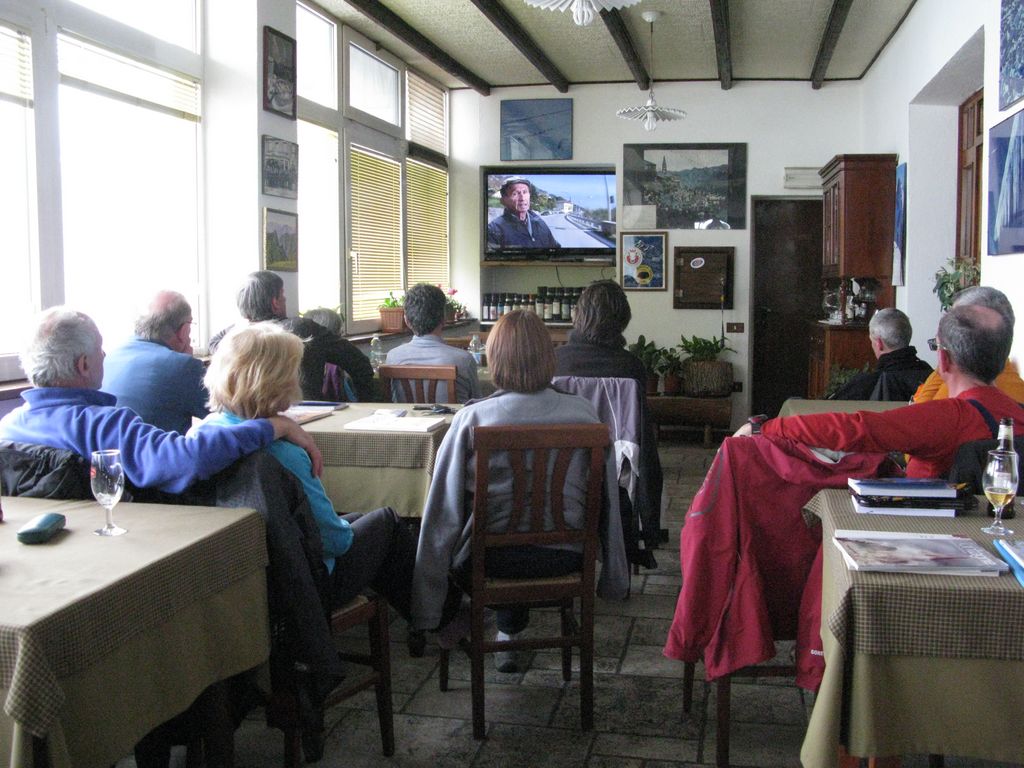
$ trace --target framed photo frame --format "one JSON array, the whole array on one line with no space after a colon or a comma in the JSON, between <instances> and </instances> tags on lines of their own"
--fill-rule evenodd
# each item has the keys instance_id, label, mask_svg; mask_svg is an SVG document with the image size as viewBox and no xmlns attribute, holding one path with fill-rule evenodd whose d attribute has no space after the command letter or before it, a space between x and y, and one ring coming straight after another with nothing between
<instances>
[{"instance_id":1,"label":"framed photo frame","mask_svg":"<svg viewBox=\"0 0 1024 768\"><path fill-rule=\"evenodd\" d=\"M1024 94L1024 0L1001 0L999 63L999 109L1004 110L1017 102Z\"/></svg>"},{"instance_id":2,"label":"framed photo frame","mask_svg":"<svg viewBox=\"0 0 1024 768\"><path fill-rule=\"evenodd\" d=\"M623 146L623 199L621 223L625 228L646 229L746 229L746 191L747 145L733 143L705 144L628 144Z\"/></svg>"},{"instance_id":3,"label":"framed photo frame","mask_svg":"<svg viewBox=\"0 0 1024 768\"><path fill-rule=\"evenodd\" d=\"M901 286L905 285L906 265L906 238L907 164L903 163L897 166L896 175L894 232L892 278L890 283L894 286Z\"/></svg>"},{"instance_id":4,"label":"framed photo frame","mask_svg":"<svg viewBox=\"0 0 1024 768\"><path fill-rule=\"evenodd\" d=\"M296 43L294 39L268 26L263 27L263 109L283 116L295 121L297 104L296 89Z\"/></svg>"},{"instance_id":5,"label":"framed photo frame","mask_svg":"<svg viewBox=\"0 0 1024 768\"><path fill-rule=\"evenodd\" d=\"M674 275L673 307L677 309L733 309L733 265L735 254L735 247L675 247L674 252Z\"/></svg>"},{"instance_id":6,"label":"framed photo frame","mask_svg":"<svg viewBox=\"0 0 1024 768\"><path fill-rule=\"evenodd\" d=\"M651 291L667 291L666 269L667 243L667 232L653 232L620 232L620 282L624 290Z\"/></svg>"},{"instance_id":7,"label":"framed photo frame","mask_svg":"<svg viewBox=\"0 0 1024 768\"><path fill-rule=\"evenodd\" d=\"M298 158L299 144L267 135L262 135L261 176L263 194L293 199L297 199L298 173Z\"/></svg>"},{"instance_id":8,"label":"framed photo frame","mask_svg":"<svg viewBox=\"0 0 1024 768\"><path fill-rule=\"evenodd\" d=\"M988 197L989 201L988 226L988 255L1024 254L1024 165L1024 111L1019 111L990 129L986 149L989 161Z\"/></svg>"},{"instance_id":9,"label":"framed photo frame","mask_svg":"<svg viewBox=\"0 0 1024 768\"><path fill-rule=\"evenodd\" d=\"M572 138L573 100L569 98L545 99L502 100L500 106L500 160L505 161L530 160L567 160L572 158Z\"/></svg>"},{"instance_id":10,"label":"framed photo frame","mask_svg":"<svg viewBox=\"0 0 1024 768\"><path fill-rule=\"evenodd\" d=\"M284 272L297 272L298 240L297 214L290 212L264 207L263 258L263 269Z\"/></svg>"}]
</instances>

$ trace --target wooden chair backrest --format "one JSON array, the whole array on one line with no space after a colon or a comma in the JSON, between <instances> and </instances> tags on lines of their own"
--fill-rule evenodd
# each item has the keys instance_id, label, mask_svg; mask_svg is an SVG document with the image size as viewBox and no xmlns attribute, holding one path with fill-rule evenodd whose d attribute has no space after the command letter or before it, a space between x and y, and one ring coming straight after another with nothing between
<instances>
[{"instance_id":1,"label":"wooden chair backrest","mask_svg":"<svg viewBox=\"0 0 1024 768\"><path fill-rule=\"evenodd\" d=\"M438 402L437 397L438 383L446 383L447 402L456 402L456 391L455 387L456 369L454 365L385 365L380 366L378 371L385 394L390 393L393 402L426 404ZM400 399L392 384L394 382L401 394Z\"/></svg>"}]
</instances>

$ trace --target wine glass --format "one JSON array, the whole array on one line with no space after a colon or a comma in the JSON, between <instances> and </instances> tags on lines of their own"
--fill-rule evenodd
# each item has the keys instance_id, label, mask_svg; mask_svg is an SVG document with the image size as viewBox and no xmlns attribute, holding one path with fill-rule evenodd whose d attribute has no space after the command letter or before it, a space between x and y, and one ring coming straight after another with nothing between
<instances>
[{"instance_id":1,"label":"wine glass","mask_svg":"<svg viewBox=\"0 0 1024 768\"><path fill-rule=\"evenodd\" d=\"M991 525L981 528L983 532L998 536L1008 536L1014 532L1006 528L1001 519L1004 508L1013 502L1019 482L1018 457L1016 451L1002 451L994 450L988 452L989 459L984 471L983 482L984 493L995 509L995 520Z\"/></svg>"},{"instance_id":2,"label":"wine glass","mask_svg":"<svg viewBox=\"0 0 1024 768\"><path fill-rule=\"evenodd\" d=\"M124 477L119 449L93 451L90 472L91 487L94 497L105 510L106 521L103 527L94 531L98 536L120 536L128 531L114 524L112 515L113 509L121 498L124 488Z\"/></svg>"}]
</instances>

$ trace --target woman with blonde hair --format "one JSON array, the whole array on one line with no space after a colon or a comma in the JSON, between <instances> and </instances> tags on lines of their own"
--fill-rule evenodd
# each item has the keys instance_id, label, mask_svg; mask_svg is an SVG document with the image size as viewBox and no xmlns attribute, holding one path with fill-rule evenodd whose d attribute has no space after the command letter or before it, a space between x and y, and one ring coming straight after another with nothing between
<instances>
[{"instance_id":1,"label":"woman with blonde hair","mask_svg":"<svg viewBox=\"0 0 1024 768\"><path fill-rule=\"evenodd\" d=\"M414 627L436 626L446 597L449 570L468 574L470 547L472 496L475 481L472 430L477 426L532 424L601 423L592 404L577 396L558 392L549 385L555 369L555 357L548 330L535 314L518 310L501 317L489 334L486 351L493 380L499 390L489 397L469 403L457 413L439 449L423 515L414 577L412 610ZM504 548L487 553L487 575L501 578L561 576L581 569L581 552L577 549L529 546ZM601 597L625 598L629 580L618 510L618 491L607 495L608 508L602 522L603 565L598 590ZM565 487L566 520L570 525L583 526L585 480L571 475L586 470L575 464ZM518 607L497 610L498 640L507 640L525 629L529 619L528 608ZM511 467L496 460L490 468L491 485L510 484ZM509 505L494 499L489 518L499 528L508 521ZM517 661L511 652L495 653L495 665L502 672L517 671ZM609 452L605 488L612 489L615 476L613 455Z\"/></svg>"},{"instance_id":2,"label":"woman with blonde hair","mask_svg":"<svg viewBox=\"0 0 1024 768\"><path fill-rule=\"evenodd\" d=\"M322 539L324 562L331 579L331 591L334 605L343 605L368 587L382 595L405 618L410 618L410 596L416 545L415 538L407 526L390 507L363 514L337 515L307 455L279 439L270 445L269 452L300 481L308 499ZM299 371L303 353L303 341L275 324L263 322L236 328L222 339L212 359L204 381L210 395L210 414L196 429L201 430L212 424L234 424L279 413L301 398ZM453 643L465 633L466 621L462 620L446 630L456 634ZM449 622L458 607L457 593L453 590L454 597L443 617Z\"/></svg>"}]
</instances>

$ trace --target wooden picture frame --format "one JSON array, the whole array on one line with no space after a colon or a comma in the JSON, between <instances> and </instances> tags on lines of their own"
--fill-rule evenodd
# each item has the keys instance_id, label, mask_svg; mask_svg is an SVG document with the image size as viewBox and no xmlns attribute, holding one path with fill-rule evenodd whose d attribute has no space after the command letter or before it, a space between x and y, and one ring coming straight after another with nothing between
<instances>
[{"instance_id":1,"label":"wooden picture frame","mask_svg":"<svg viewBox=\"0 0 1024 768\"><path fill-rule=\"evenodd\" d=\"M297 199L298 175L298 160L299 144L267 135L263 135L261 149L261 181L263 194L293 199Z\"/></svg>"},{"instance_id":2,"label":"wooden picture frame","mask_svg":"<svg viewBox=\"0 0 1024 768\"><path fill-rule=\"evenodd\" d=\"M621 232L619 240L620 283L625 291L667 291L667 245L668 233L664 231L650 231L648 232Z\"/></svg>"},{"instance_id":3,"label":"wooden picture frame","mask_svg":"<svg viewBox=\"0 0 1024 768\"><path fill-rule=\"evenodd\" d=\"M276 209L264 208L263 249L263 269L284 272L297 272L298 217L296 213Z\"/></svg>"},{"instance_id":4,"label":"wooden picture frame","mask_svg":"<svg viewBox=\"0 0 1024 768\"><path fill-rule=\"evenodd\" d=\"M297 98L296 93L296 43L294 39L268 26L263 27L263 109L280 115L292 120L296 119Z\"/></svg>"},{"instance_id":5,"label":"wooden picture frame","mask_svg":"<svg viewBox=\"0 0 1024 768\"><path fill-rule=\"evenodd\" d=\"M674 252L674 274L673 307L677 309L733 309L732 285L735 247L675 247Z\"/></svg>"}]
</instances>

